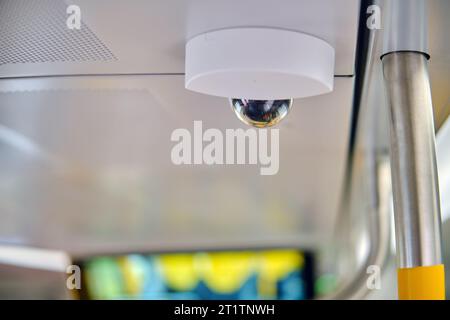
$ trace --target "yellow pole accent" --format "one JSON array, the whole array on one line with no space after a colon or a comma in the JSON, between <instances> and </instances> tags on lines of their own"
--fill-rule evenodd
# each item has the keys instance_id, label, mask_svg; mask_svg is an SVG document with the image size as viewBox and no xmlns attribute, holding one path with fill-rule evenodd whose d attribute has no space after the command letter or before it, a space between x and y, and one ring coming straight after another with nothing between
<instances>
[{"instance_id":1,"label":"yellow pole accent","mask_svg":"<svg viewBox=\"0 0 450 320\"><path fill-rule=\"evenodd\" d=\"M398 294L400 300L445 300L445 285L444 264L439 265L414 267L412 268L402 268L398 269Z\"/></svg>"}]
</instances>

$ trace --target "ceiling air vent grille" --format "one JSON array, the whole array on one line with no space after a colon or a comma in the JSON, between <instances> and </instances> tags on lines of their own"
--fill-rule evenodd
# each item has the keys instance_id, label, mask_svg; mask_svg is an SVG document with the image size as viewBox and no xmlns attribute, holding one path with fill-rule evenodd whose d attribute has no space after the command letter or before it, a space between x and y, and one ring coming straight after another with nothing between
<instances>
[{"instance_id":1,"label":"ceiling air vent grille","mask_svg":"<svg viewBox=\"0 0 450 320\"><path fill-rule=\"evenodd\" d=\"M86 24L82 22L80 30L70 30L66 25L66 20L68 16L66 12L67 4L61 0L0 0L0 65L10 64L29 63L74 62L103 61L113 61L117 59L108 48L89 28Z\"/></svg>"}]
</instances>

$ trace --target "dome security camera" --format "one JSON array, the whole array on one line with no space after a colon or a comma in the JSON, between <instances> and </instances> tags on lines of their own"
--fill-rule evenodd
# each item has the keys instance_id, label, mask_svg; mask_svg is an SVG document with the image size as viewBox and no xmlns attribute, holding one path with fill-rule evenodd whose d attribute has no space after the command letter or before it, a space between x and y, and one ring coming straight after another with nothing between
<instances>
[{"instance_id":1,"label":"dome security camera","mask_svg":"<svg viewBox=\"0 0 450 320\"><path fill-rule=\"evenodd\" d=\"M198 35L187 42L186 53L185 87L189 90L210 95L229 98L233 109L240 120L247 124L260 128L274 125L286 116L292 105L293 98L300 98L327 93L333 91L334 69L334 48L321 39L300 32L273 28L241 27L217 30Z\"/></svg>"},{"instance_id":2,"label":"dome security camera","mask_svg":"<svg viewBox=\"0 0 450 320\"><path fill-rule=\"evenodd\" d=\"M293 99L271 100L260 100L238 99L230 99L232 108L239 119L246 124L252 126L260 128L270 127L280 122L288 113L293 103Z\"/></svg>"}]
</instances>

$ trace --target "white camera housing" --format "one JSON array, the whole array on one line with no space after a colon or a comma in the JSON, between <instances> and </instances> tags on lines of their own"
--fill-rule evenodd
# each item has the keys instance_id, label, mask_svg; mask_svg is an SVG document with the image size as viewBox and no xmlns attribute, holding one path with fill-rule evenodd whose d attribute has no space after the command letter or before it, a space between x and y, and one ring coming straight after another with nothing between
<instances>
[{"instance_id":1,"label":"white camera housing","mask_svg":"<svg viewBox=\"0 0 450 320\"><path fill-rule=\"evenodd\" d=\"M205 94L222 97L241 98L260 100L273 100L291 98L299 98L323 94L333 91L335 52L333 47L326 42L316 37L296 31L272 28L240 27L212 31L196 36L188 41L186 47L186 58L185 85L186 89Z\"/></svg>"}]
</instances>

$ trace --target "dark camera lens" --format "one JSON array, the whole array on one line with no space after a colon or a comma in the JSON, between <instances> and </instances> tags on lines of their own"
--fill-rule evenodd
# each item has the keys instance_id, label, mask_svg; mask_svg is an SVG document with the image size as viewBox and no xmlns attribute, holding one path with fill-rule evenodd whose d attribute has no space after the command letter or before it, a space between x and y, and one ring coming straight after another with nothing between
<instances>
[{"instance_id":1,"label":"dark camera lens","mask_svg":"<svg viewBox=\"0 0 450 320\"><path fill-rule=\"evenodd\" d=\"M239 99L231 99L231 104L234 111L240 120L248 125L260 128L270 127L280 122L288 113L292 105L293 101L292 99L275 100L261 100Z\"/></svg>"}]
</instances>

